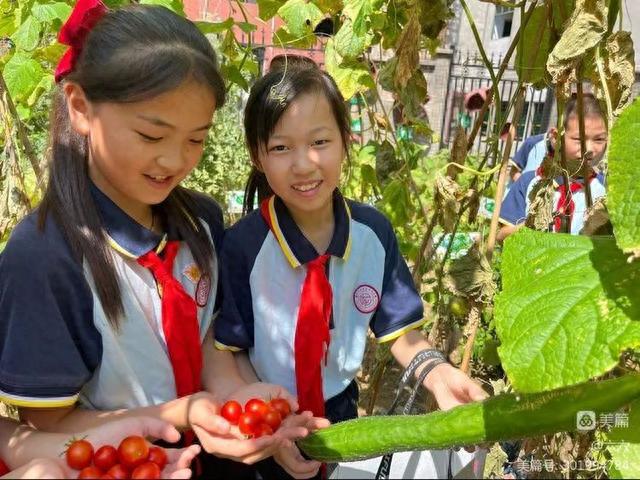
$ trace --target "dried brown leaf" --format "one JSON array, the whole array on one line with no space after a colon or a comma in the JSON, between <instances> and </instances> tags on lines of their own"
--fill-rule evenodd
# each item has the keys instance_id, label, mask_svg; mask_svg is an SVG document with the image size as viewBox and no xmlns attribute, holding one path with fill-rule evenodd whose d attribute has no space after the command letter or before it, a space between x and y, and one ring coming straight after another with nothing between
<instances>
[{"instance_id":1,"label":"dried brown leaf","mask_svg":"<svg viewBox=\"0 0 640 480\"><path fill-rule=\"evenodd\" d=\"M553 179L543 178L532 189L529 196L530 205L527 217L525 221L525 226L538 231L548 231L549 227L553 222L553 201L555 190Z\"/></svg>"},{"instance_id":2,"label":"dried brown leaf","mask_svg":"<svg viewBox=\"0 0 640 480\"><path fill-rule=\"evenodd\" d=\"M419 64L419 54L421 31L417 15L412 15L399 37L396 46L396 53L398 61L395 73L394 84L398 91L406 87L409 80Z\"/></svg>"},{"instance_id":3,"label":"dried brown leaf","mask_svg":"<svg viewBox=\"0 0 640 480\"><path fill-rule=\"evenodd\" d=\"M591 236L596 235L613 235L613 229L607 209L606 204L606 197L600 197L587 211L584 226L580 233L583 235Z\"/></svg>"},{"instance_id":4,"label":"dried brown leaf","mask_svg":"<svg viewBox=\"0 0 640 480\"><path fill-rule=\"evenodd\" d=\"M451 262L445 278L445 285L452 293L469 298L479 303L490 304L497 290L493 277L493 271L489 262L483 253L480 252L478 246L476 244L468 250L467 254Z\"/></svg>"}]
</instances>

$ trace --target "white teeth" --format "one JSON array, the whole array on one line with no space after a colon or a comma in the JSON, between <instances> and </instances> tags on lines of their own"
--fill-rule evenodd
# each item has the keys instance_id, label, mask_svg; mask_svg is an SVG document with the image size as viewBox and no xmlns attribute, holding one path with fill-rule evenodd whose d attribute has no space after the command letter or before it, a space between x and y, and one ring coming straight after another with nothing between
<instances>
[{"instance_id":1,"label":"white teeth","mask_svg":"<svg viewBox=\"0 0 640 480\"><path fill-rule=\"evenodd\" d=\"M293 188L299 191L304 192L310 191L320 185L321 181L316 181L318 182L310 183L311 184L293 186Z\"/></svg>"},{"instance_id":2,"label":"white teeth","mask_svg":"<svg viewBox=\"0 0 640 480\"><path fill-rule=\"evenodd\" d=\"M169 177L165 176L159 176L147 175L152 179L158 181L163 181L167 179Z\"/></svg>"}]
</instances>

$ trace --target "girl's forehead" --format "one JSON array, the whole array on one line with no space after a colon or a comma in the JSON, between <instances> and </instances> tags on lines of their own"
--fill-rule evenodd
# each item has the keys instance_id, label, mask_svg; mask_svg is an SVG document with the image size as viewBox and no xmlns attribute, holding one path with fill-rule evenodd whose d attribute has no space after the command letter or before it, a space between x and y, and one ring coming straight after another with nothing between
<instances>
[{"instance_id":1,"label":"girl's forehead","mask_svg":"<svg viewBox=\"0 0 640 480\"><path fill-rule=\"evenodd\" d=\"M279 130L288 129L286 130L298 131L319 125L330 127L335 127L337 124L333 111L326 96L321 93L315 92L301 94L297 97L289 104L277 123L275 129L275 133Z\"/></svg>"}]
</instances>

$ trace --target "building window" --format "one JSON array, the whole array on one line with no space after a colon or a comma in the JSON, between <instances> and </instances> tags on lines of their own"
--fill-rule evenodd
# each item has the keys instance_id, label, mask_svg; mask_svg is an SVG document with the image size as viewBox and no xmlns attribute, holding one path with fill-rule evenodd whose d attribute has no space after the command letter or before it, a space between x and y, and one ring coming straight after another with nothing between
<instances>
[{"instance_id":1,"label":"building window","mask_svg":"<svg viewBox=\"0 0 640 480\"><path fill-rule=\"evenodd\" d=\"M498 39L508 37L510 37L511 33L513 18L513 9L504 6L496 5L493 33L493 39Z\"/></svg>"}]
</instances>

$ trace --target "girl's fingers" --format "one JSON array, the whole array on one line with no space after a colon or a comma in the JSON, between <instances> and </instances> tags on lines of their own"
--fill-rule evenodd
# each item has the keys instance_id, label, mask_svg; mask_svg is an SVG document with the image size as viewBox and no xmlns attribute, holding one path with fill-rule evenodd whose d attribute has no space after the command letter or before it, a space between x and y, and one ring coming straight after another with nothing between
<instances>
[{"instance_id":1,"label":"girl's fingers","mask_svg":"<svg viewBox=\"0 0 640 480\"><path fill-rule=\"evenodd\" d=\"M231 427L228 421L222 417L218 415L209 415L197 420L197 426L207 431L211 434L218 435L229 435Z\"/></svg>"},{"instance_id":2,"label":"girl's fingers","mask_svg":"<svg viewBox=\"0 0 640 480\"><path fill-rule=\"evenodd\" d=\"M171 473L168 478L173 479L187 479L191 478L192 474L192 470L188 468L184 468L184 469L177 470Z\"/></svg>"}]
</instances>

